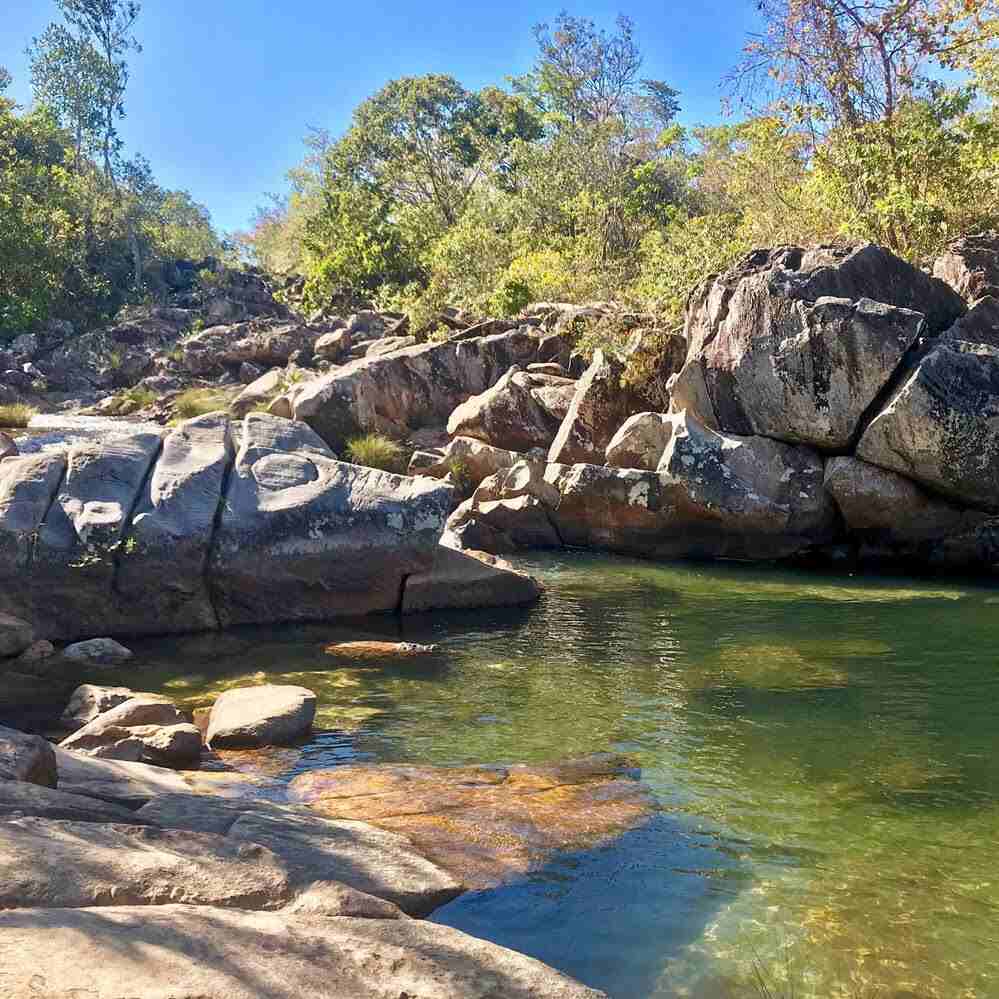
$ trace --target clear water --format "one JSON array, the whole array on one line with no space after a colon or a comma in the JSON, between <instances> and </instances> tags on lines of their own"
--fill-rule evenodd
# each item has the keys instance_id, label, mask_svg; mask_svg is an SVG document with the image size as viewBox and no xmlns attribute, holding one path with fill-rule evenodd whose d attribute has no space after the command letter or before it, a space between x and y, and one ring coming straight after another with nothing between
<instances>
[{"instance_id":1,"label":"clear water","mask_svg":"<svg viewBox=\"0 0 999 999\"><path fill-rule=\"evenodd\" d=\"M547 761L595 751L621 751L634 757L663 807L652 821L604 848L557 859L531 877L491 892L465 895L433 918L530 953L621 999L668 997L788 996L983 999L999 996L999 589L953 581L823 576L733 565L659 565L574 553L525 561L549 585L545 601L534 610L465 613L337 627L301 627L152 642L137 648L153 662L146 684L194 704L207 704L217 690L255 678L304 683L320 694L320 723L333 729L277 766L276 778L357 758L442 764ZM382 667L332 668L321 647L328 641L387 636L442 644L440 656Z\"/></svg>"}]
</instances>

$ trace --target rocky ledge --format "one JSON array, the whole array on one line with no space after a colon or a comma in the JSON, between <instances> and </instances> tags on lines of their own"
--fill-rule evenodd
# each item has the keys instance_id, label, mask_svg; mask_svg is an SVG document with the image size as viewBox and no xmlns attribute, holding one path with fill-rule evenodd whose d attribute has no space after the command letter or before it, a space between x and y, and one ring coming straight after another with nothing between
<instances>
[{"instance_id":1,"label":"rocky ledge","mask_svg":"<svg viewBox=\"0 0 999 999\"><path fill-rule=\"evenodd\" d=\"M523 955L422 918L471 888L484 888L545 863L558 850L592 848L643 822L653 809L651 797L620 758L605 756L540 767L408 767L367 764L300 776L260 797L258 784L247 774L167 770L140 762L97 758L76 744L54 748L43 739L0 727L0 938L5 946L0 981L10 997L81 994L145 997L316 997L334 995L362 999L389 996L596 999L600 994ZM63 716L109 736L129 721L148 721L152 710L166 724L163 699L81 687ZM259 704L235 706L222 700L213 709L214 728L260 713Z\"/></svg>"},{"instance_id":2,"label":"rocky ledge","mask_svg":"<svg viewBox=\"0 0 999 999\"><path fill-rule=\"evenodd\" d=\"M531 603L539 596L539 585L503 564L441 548L438 543L452 504L450 487L431 480L395 475L342 462L307 424L260 413L235 422L222 412L186 421L169 432L147 425L120 424L117 431L0 459L0 612L32 625L34 639L69 639L92 636L96 621L106 633L123 635L196 631L238 624L324 619L380 612L406 612L437 607Z\"/></svg>"}]
</instances>

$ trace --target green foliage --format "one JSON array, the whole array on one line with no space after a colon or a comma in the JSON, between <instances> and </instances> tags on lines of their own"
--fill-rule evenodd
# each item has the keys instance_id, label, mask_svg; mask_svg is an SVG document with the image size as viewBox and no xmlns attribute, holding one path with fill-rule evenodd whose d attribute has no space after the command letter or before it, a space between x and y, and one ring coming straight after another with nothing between
<instances>
[{"instance_id":1,"label":"green foliage","mask_svg":"<svg viewBox=\"0 0 999 999\"><path fill-rule=\"evenodd\" d=\"M0 404L0 428L10 429L27 427L32 417L39 412L35 408L23 403Z\"/></svg>"},{"instance_id":2,"label":"green foliage","mask_svg":"<svg viewBox=\"0 0 999 999\"><path fill-rule=\"evenodd\" d=\"M209 413L227 409L230 401L230 395L223 390L207 388L192 388L183 392L174 400L173 409L175 419L188 419Z\"/></svg>"},{"instance_id":3,"label":"green foliage","mask_svg":"<svg viewBox=\"0 0 999 999\"><path fill-rule=\"evenodd\" d=\"M400 444L381 434L372 433L349 440L347 444L347 453L351 463L395 473L405 472L405 453Z\"/></svg>"}]
</instances>

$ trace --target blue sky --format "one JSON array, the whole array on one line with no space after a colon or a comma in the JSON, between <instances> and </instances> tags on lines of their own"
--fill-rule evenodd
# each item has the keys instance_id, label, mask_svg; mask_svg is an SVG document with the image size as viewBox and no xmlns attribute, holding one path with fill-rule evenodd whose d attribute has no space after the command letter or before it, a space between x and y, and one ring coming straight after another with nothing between
<instances>
[{"instance_id":1,"label":"blue sky","mask_svg":"<svg viewBox=\"0 0 999 999\"><path fill-rule=\"evenodd\" d=\"M553 18L562 7L611 28L618 12L632 18L646 58L642 76L663 79L680 90L685 124L719 119L719 80L738 58L746 33L754 24L753 0L636 0L630 3L555 3L550 7L522 0L478 6L453 0L343 2L328 0L145 0L136 32L144 51L133 57L123 134L129 152L143 152L163 185L187 189L210 208L215 223L222 231L243 228L267 191L284 192L284 173L303 158L302 138L311 124L339 133L348 125L352 108L392 77L446 71L473 89L528 70L534 58L533 24ZM11 95L22 103L31 99L24 46L58 15L52 0L1 0L5 9L0 24L0 62L15 75Z\"/></svg>"}]
</instances>

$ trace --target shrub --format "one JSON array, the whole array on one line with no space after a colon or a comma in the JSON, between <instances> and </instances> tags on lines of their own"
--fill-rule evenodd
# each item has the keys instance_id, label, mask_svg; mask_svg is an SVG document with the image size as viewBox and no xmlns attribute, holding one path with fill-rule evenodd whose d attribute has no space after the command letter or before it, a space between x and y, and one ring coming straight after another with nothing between
<instances>
[{"instance_id":1,"label":"shrub","mask_svg":"<svg viewBox=\"0 0 999 999\"><path fill-rule=\"evenodd\" d=\"M0 428L23 428L27 427L31 419L38 411L32 406L22 403L0 405Z\"/></svg>"},{"instance_id":2,"label":"shrub","mask_svg":"<svg viewBox=\"0 0 999 999\"><path fill-rule=\"evenodd\" d=\"M374 433L351 439L347 445L347 453L351 462L355 464L401 474L405 470L404 451L400 444L381 434Z\"/></svg>"},{"instance_id":3,"label":"shrub","mask_svg":"<svg viewBox=\"0 0 999 999\"><path fill-rule=\"evenodd\" d=\"M200 389L190 389L180 394L174 402L173 406L175 417L181 419L187 419L213 412L227 409L229 404L229 396L222 390L206 388Z\"/></svg>"}]
</instances>

